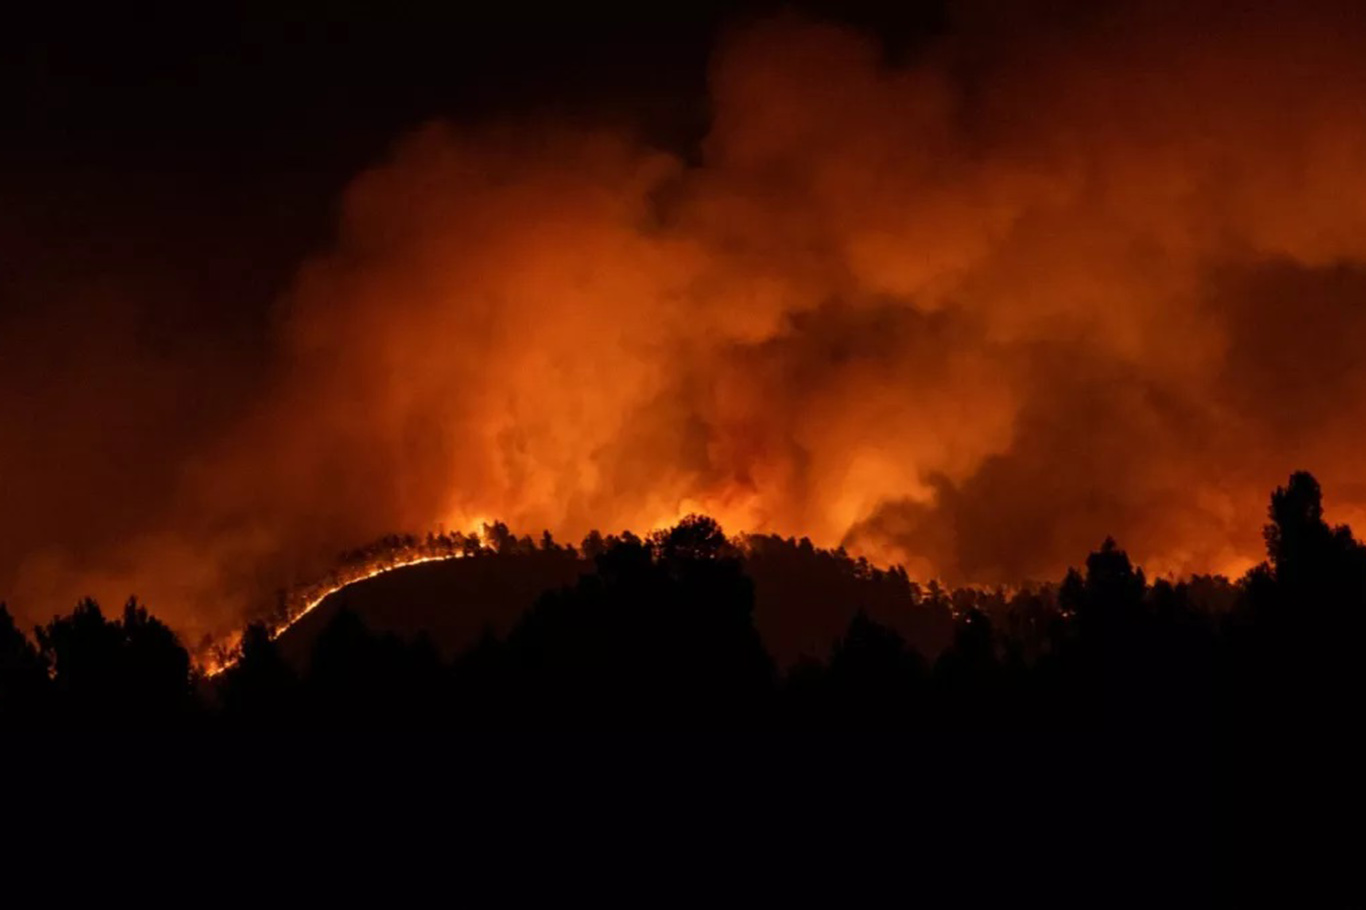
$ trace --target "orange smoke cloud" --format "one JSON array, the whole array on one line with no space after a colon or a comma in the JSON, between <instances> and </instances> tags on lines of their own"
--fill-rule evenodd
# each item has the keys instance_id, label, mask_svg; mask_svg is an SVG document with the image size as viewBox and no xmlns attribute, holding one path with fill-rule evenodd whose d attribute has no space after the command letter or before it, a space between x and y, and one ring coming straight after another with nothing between
<instances>
[{"instance_id":1,"label":"orange smoke cloud","mask_svg":"<svg viewBox=\"0 0 1366 910\"><path fill-rule=\"evenodd\" d=\"M436 122L397 142L388 160L357 178L346 194L335 248L304 266L281 307L279 374L256 409L183 458L167 510L90 565L53 567L30 553L14 576L20 607L66 586L117 578L187 628L221 627L263 590L305 576L341 548L392 529L470 526L478 515L575 540L590 529L647 528L692 510L714 513L728 529L803 535L954 581L995 582L1056 575L1108 533L1156 572L1235 570L1258 558L1266 492L1296 467L1315 470L1345 519L1366 513L1356 462L1366 395L1366 132L1362 18L1346 6L1276 14L1200 4L1129 3L1012 20L990 6L964 7L948 36L893 65L872 38L849 29L785 17L733 31L718 45L711 71L712 128L693 163L615 131L533 121L467 130Z\"/></svg>"}]
</instances>

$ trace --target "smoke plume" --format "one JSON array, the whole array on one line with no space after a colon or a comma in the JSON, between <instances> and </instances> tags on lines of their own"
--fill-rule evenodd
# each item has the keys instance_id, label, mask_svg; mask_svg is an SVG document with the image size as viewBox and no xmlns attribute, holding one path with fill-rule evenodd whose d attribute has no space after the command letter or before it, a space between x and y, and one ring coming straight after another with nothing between
<instances>
[{"instance_id":1,"label":"smoke plume","mask_svg":"<svg viewBox=\"0 0 1366 910\"><path fill-rule=\"evenodd\" d=\"M628 133L563 120L507 121L472 128L434 122L405 137L345 192L334 247L303 266L278 308L273 362L254 373L226 364L222 381L249 384L253 399L185 429L175 357L124 364L44 358L73 320L63 314L0 340L4 412L16 415L0 446L7 516L0 589L34 619L86 591L113 599L134 591L190 634L231 625L274 588L317 571L336 551L394 529L467 528L486 518L575 540L592 528L645 530L696 510L716 515L729 531L773 531L907 565L913 576L991 583L1054 576L1110 533L1153 572L1238 571L1259 557L1267 491L1298 467L1317 472L1340 521L1366 517L1358 455L1366 401L1366 20L1349 5L1299 4L1294 11L1189 3L1053 4L1023 17L986 3L959 5L944 37L896 58L860 31L789 16L733 28L719 39L710 70L711 127L695 159L648 146ZM42 547L18 533L45 525Z\"/></svg>"}]
</instances>

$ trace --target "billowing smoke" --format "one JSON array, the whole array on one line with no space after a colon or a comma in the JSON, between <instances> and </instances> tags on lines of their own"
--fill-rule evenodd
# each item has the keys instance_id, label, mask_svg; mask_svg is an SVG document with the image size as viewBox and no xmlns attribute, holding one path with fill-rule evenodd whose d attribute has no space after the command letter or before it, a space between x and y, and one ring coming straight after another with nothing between
<instances>
[{"instance_id":1,"label":"billowing smoke","mask_svg":"<svg viewBox=\"0 0 1366 910\"><path fill-rule=\"evenodd\" d=\"M26 509L61 508L79 537L83 506L119 515L70 551L5 552L0 574L18 608L36 614L87 590L117 598L134 589L190 633L228 625L273 588L314 571L338 550L389 530L469 527L485 517L575 540L590 529L650 528L694 510L715 514L727 528L804 536L954 581L994 582L1053 576L1110 533L1154 571L1236 571L1258 558L1267 491L1300 466L1317 472L1341 521L1366 516L1358 455L1366 398L1366 20L1347 5L1299 4L1295 13L1189 3L1052 4L1049 12L1007 17L992 2L962 6L945 38L893 62L869 35L789 16L734 29L717 46L711 70L712 127L695 162L643 144L627 134L563 122L510 122L470 130L436 122L397 141L388 160L356 178L346 194L334 249L303 266L278 311L278 355L258 404L183 443L135 456L162 466L157 508L139 512L148 469L122 468L97 445L68 466L74 476L104 472L107 501L66 502L57 479ZM75 375L91 404L68 413L117 434L121 400L147 415L176 379L144 363L112 389L85 366ZM31 487L24 460L48 457L19 434L0 453L6 484Z\"/></svg>"}]
</instances>

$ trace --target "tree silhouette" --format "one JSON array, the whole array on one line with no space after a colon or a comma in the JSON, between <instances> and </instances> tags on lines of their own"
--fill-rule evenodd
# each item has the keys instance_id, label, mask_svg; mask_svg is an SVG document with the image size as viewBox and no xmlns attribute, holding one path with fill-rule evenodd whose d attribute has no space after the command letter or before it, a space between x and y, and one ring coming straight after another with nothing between
<instances>
[{"instance_id":1,"label":"tree silhouette","mask_svg":"<svg viewBox=\"0 0 1366 910\"><path fill-rule=\"evenodd\" d=\"M671 528L654 532L651 538L651 545L658 557L666 561L716 559L731 555L729 542L718 523L711 517L690 513Z\"/></svg>"},{"instance_id":2,"label":"tree silhouette","mask_svg":"<svg viewBox=\"0 0 1366 910\"><path fill-rule=\"evenodd\" d=\"M713 520L693 517L670 531L653 535L649 545L629 533L606 541L595 559L596 574L582 578L574 587L545 595L509 634L507 658L521 685L517 703L541 722L558 725L675 727L679 725L728 726L754 721L772 686L773 668L753 624L753 590L738 561L730 555L730 545Z\"/></svg>"},{"instance_id":3,"label":"tree silhouette","mask_svg":"<svg viewBox=\"0 0 1366 910\"><path fill-rule=\"evenodd\" d=\"M441 668L439 658L428 640L421 637L410 645L391 633L374 634L353 611L342 609L321 632L314 646L305 683L311 722L329 728L409 727L430 725L435 701L440 693Z\"/></svg>"},{"instance_id":4,"label":"tree silhouette","mask_svg":"<svg viewBox=\"0 0 1366 910\"><path fill-rule=\"evenodd\" d=\"M276 644L263 624L256 623L248 626L244 631L240 646L240 655L235 665L225 674L222 684L222 702L225 716L233 725L281 730L298 721L297 713L300 709L300 682L296 673L283 659Z\"/></svg>"},{"instance_id":5,"label":"tree silhouette","mask_svg":"<svg viewBox=\"0 0 1366 910\"><path fill-rule=\"evenodd\" d=\"M923 658L908 647L903 637L890 627L877 623L860 610L851 621L847 631L833 646L825 681L829 689L826 724L844 728L884 730L908 729L927 720L922 715L927 669Z\"/></svg>"},{"instance_id":6,"label":"tree silhouette","mask_svg":"<svg viewBox=\"0 0 1366 910\"><path fill-rule=\"evenodd\" d=\"M67 617L57 617L36 631L42 658L52 667L58 711L74 723L104 726L127 724L156 726L188 721L192 708L193 684L189 654L173 633L132 598L126 605L122 621L106 619L96 601L86 598Z\"/></svg>"},{"instance_id":7,"label":"tree silhouette","mask_svg":"<svg viewBox=\"0 0 1366 910\"><path fill-rule=\"evenodd\" d=\"M136 710L150 719L159 720L181 716L190 711L193 681L192 666L189 655L176 636L164 623L154 617L134 598L130 598L125 607L119 630L122 634L121 668L124 678L124 697L137 706Z\"/></svg>"},{"instance_id":8,"label":"tree silhouette","mask_svg":"<svg viewBox=\"0 0 1366 910\"><path fill-rule=\"evenodd\" d=\"M996 652L996 638L991 620L984 612L973 610L960 617L953 644L940 657L934 667L935 686L939 697L940 723L949 728L988 729L1005 721L1007 713L1005 702L1004 672Z\"/></svg>"},{"instance_id":9,"label":"tree silhouette","mask_svg":"<svg viewBox=\"0 0 1366 910\"><path fill-rule=\"evenodd\" d=\"M201 687L214 697L201 704L188 656L173 633L134 599L111 621L91 599L36 630L36 648L0 606L0 713L7 723L86 727L171 726L198 718L201 707L231 727L614 729L1060 730L1138 731L1154 741L1166 732L1193 741L1216 725L1238 743L1257 736L1309 742L1348 728L1363 681L1359 649L1366 606L1366 551L1347 530L1326 524L1320 487L1303 471L1270 496L1266 561L1237 582L1210 576L1149 582L1111 537L1059 582L1012 592L913 584L901 569L884 570L809 542L760 535L732 541L712 518L694 515L649 536L589 534L581 555L543 535L540 546L493 524L486 531L499 550L480 549L480 560L422 567L411 579L454 568L482 580L507 571L522 579L523 604L542 591L503 637L488 626L447 666L426 634L399 636L347 609L317 611L314 640L273 642L262 624L246 628L235 667ZM783 674L777 673L757 616L761 590L775 624L785 612L828 632ZM470 537L391 535L351 555L361 568L432 553L455 554ZM303 673L289 661L311 653Z\"/></svg>"},{"instance_id":10,"label":"tree silhouette","mask_svg":"<svg viewBox=\"0 0 1366 910\"><path fill-rule=\"evenodd\" d=\"M1278 582L1287 585L1301 584L1310 579L1315 571L1324 569L1322 563L1331 551L1331 531L1323 520L1321 488L1313 476L1304 471L1293 473L1287 486L1277 488L1272 494L1269 512L1271 521L1263 529L1268 558Z\"/></svg>"},{"instance_id":11,"label":"tree silhouette","mask_svg":"<svg viewBox=\"0 0 1366 910\"><path fill-rule=\"evenodd\" d=\"M1099 550L1089 555L1086 562L1087 569L1084 584L1084 595L1078 615L1084 625L1090 619L1108 629L1134 624L1141 612L1147 585L1143 572L1132 565L1126 552L1120 549L1113 538L1107 537Z\"/></svg>"},{"instance_id":12,"label":"tree silhouette","mask_svg":"<svg viewBox=\"0 0 1366 910\"><path fill-rule=\"evenodd\" d=\"M34 645L16 625L6 605L0 601L0 725L25 725L41 721L49 707L47 702L50 688L47 664Z\"/></svg>"}]
</instances>

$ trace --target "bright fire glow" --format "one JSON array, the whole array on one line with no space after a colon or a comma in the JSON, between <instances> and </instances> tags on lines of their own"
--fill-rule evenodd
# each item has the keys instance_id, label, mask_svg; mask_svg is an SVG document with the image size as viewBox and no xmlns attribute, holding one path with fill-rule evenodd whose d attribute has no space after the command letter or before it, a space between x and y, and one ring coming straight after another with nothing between
<instances>
[{"instance_id":1,"label":"bright fire glow","mask_svg":"<svg viewBox=\"0 0 1366 910\"><path fill-rule=\"evenodd\" d=\"M0 515L0 594L31 623L89 593L112 603L134 591L191 642L236 626L290 579L321 577L337 549L379 533L494 516L521 532L576 543L588 533L666 525L690 510L714 515L728 530L796 536L954 585L1056 580L1111 534L1151 576L1233 570L1262 558L1268 492L1300 468L1320 478L1334 522L1366 514L1361 458L1366 409L1366 4L1321 0L1280 4L1115 2L1012 12L1017 3L956 3L948 33L891 61L877 35L789 16L737 26L715 47L706 81L707 134L684 155L593 119L506 116L482 125L432 122L414 130L346 188L331 246L301 266L259 347L273 358L247 391L241 363L183 365L143 351L137 307L90 322L79 305L43 323L0 330ZM193 434L189 399L232 403ZM289 602L295 616L352 578L337 578Z\"/></svg>"},{"instance_id":2,"label":"bright fire glow","mask_svg":"<svg viewBox=\"0 0 1366 910\"><path fill-rule=\"evenodd\" d=\"M272 626L269 637L273 640L282 635L331 596L350 586L381 575L420 564L460 559L488 549L484 535L478 532L472 532L464 537L472 542L473 550L450 548L445 552L435 553L402 554L390 552L377 554L373 561L343 567L334 571L325 582L300 588L289 598L284 606L285 618ZM216 644L199 657L200 666L208 677L214 677L234 666L239 658L241 633L237 632Z\"/></svg>"}]
</instances>

